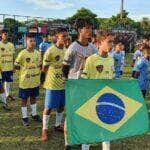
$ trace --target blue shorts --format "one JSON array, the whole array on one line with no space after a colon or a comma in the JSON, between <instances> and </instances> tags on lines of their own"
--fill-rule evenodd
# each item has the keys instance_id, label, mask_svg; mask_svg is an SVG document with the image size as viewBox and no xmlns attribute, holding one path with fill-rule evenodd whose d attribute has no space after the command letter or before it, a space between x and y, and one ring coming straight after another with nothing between
<instances>
[{"instance_id":1,"label":"blue shorts","mask_svg":"<svg viewBox=\"0 0 150 150\"><path fill-rule=\"evenodd\" d=\"M56 109L60 107L64 107L65 105L65 90L48 90L47 88L45 95L45 108L50 109Z\"/></svg>"},{"instance_id":2,"label":"blue shorts","mask_svg":"<svg viewBox=\"0 0 150 150\"><path fill-rule=\"evenodd\" d=\"M25 89L19 88L19 98L23 99L21 100L26 100L30 97L38 97L39 95L39 87L37 87L33 88Z\"/></svg>"},{"instance_id":3,"label":"blue shorts","mask_svg":"<svg viewBox=\"0 0 150 150\"><path fill-rule=\"evenodd\" d=\"M3 89L3 82L1 78L0 81L0 90Z\"/></svg>"},{"instance_id":4,"label":"blue shorts","mask_svg":"<svg viewBox=\"0 0 150 150\"><path fill-rule=\"evenodd\" d=\"M3 82L13 82L13 71L3 71L2 74L2 78Z\"/></svg>"}]
</instances>

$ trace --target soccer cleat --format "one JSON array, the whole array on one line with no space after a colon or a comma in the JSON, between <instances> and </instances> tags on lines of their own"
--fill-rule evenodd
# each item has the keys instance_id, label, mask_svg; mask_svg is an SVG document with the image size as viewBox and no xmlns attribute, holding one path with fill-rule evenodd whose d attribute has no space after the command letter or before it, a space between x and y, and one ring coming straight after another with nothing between
<instances>
[{"instance_id":1,"label":"soccer cleat","mask_svg":"<svg viewBox=\"0 0 150 150\"><path fill-rule=\"evenodd\" d=\"M3 104L3 109L7 111L11 111L11 110L8 106L7 104Z\"/></svg>"},{"instance_id":2,"label":"soccer cleat","mask_svg":"<svg viewBox=\"0 0 150 150\"><path fill-rule=\"evenodd\" d=\"M29 126L28 119L29 118L22 118L22 122L23 126Z\"/></svg>"},{"instance_id":3,"label":"soccer cleat","mask_svg":"<svg viewBox=\"0 0 150 150\"><path fill-rule=\"evenodd\" d=\"M42 120L40 116L38 115L32 116L31 114L31 116L33 120L38 122L42 122Z\"/></svg>"},{"instance_id":4,"label":"soccer cleat","mask_svg":"<svg viewBox=\"0 0 150 150\"><path fill-rule=\"evenodd\" d=\"M42 132L42 137L41 138L43 142L46 142L48 139L48 130L47 129L43 129Z\"/></svg>"},{"instance_id":5,"label":"soccer cleat","mask_svg":"<svg viewBox=\"0 0 150 150\"><path fill-rule=\"evenodd\" d=\"M54 130L60 132L62 132L63 134L64 130L64 124L62 124L58 126L54 126Z\"/></svg>"}]
</instances>

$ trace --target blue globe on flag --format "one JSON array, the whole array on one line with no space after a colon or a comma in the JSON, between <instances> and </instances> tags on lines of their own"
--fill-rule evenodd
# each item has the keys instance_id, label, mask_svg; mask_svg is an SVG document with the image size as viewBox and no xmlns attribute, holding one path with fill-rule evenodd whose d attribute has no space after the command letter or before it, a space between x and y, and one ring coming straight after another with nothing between
<instances>
[{"instance_id":1,"label":"blue globe on flag","mask_svg":"<svg viewBox=\"0 0 150 150\"><path fill-rule=\"evenodd\" d=\"M101 122L102 121L103 123L110 124L115 124L122 120L125 114L125 106L122 100L117 96L111 93L106 93L102 95L101 95L97 101L96 108L97 115Z\"/></svg>"}]
</instances>

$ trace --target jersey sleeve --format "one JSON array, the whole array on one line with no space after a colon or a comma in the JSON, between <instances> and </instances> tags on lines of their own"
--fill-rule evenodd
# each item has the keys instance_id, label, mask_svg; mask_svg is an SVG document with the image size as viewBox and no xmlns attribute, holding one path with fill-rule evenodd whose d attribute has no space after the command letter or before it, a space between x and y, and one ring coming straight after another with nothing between
<instances>
[{"instance_id":1,"label":"jersey sleeve","mask_svg":"<svg viewBox=\"0 0 150 150\"><path fill-rule=\"evenodd\" d=\"M38 58L39 66L42 66L42 58L40 52L38 50L38 56L39 60Z\"/></svg>"},{"instance_id":2,"label":"jersey sleeve","mask_svg":"<svg viewBox=\"0 0 150 150\"><path fill-rule=\"evenodd\" d=\"M50 59L51 55L51 51L49 50L48 49L44 55L43 62L43 66L49 66L51 61L51 57Z\"/></svg>"},{"instance_id":3,"label":"jersey sleeve","mask_svg":"<svg viewBox=\"0 0 150 150\"><path fill-rule=\"evenodd\" d=\"M13 44L11 42L10 44L10 48L12 51L14 55L15 53L15 48Z\"/></svg>"},{"instance_id":4,"label":"jersey sleeve","mask_svg":"<svg viewBox=\"0 0 150 150\"><path fill-rule=\"evenodd\" d=\"M114 65L115 63L113 58L112 60L112 64L111 62L112 66L111 69L112 67L112 78L116 77L115 76L115 69Z\"/></svg>"},{"instance_id":5,"label":"jersey sleeve","mask_svg":"<svg viewBox=\"0 0 150 150\"><path fill-rule=\"evenodd\" d=\"M114 60L115 56L115 51L111 52L111 55L110 55Z\"/></svg>"},{"instance_id":6,"label":"jersey sleeve","mask_svg":"<svg viewBox=\"0 0 150 150\"><path fill-rule=\"evenodd\" d=\"M141 72L140 71L143 66L143 62L144 61L140 60L136 63L135 68L136 73L137 72Z\"/></svg>"},{"instance_id":7,"label":"jersey sleeve","mask_svg":"<svg viewBox=\"0 0 150 150\"><path fill-rule=\"evenodd\" d=\"M84 69L82 73L81 78L88 79L90 78L90 69L89 64L90 66L89 62L90 60L91 59L87 58Z\"/></svg>"},{"instance_id":8,"label":"jersey sleeve","mask_svg":"<svg viewBox=\"0 0 150 150\"><path fill-rule=\"evenodd\" d=\"M122 55L121 62L121 69L122 71L125 64L125 59L124 55Z\"/></svg>"},{"instance_id":9,"label":"jersey sleeve","mask_svg":"<svg viewBox=\"0 0 150 150\"><path fill-rule=\"evenodd\" d=\"M42 52L42 42L39 46L39 51Z\"/></svg>"},{"instance_id":10,"label":"jersey sleeve","mask_svg":"<svg viewBox=\"0 0 150 150\"><path fill-rule=\"evenodd\" d=\"M98 51L97 47L93 44L90 45L92 45L93 53L94 54L98 52Z\"/></svg>"},{"instance_id":11,"label":"jersey sleeve","mask_svg":"<svg viewBox=\"0 0 150 150\"><path fill-rule=\"evenodd\" d=\"M73 60L74 54L75 54L75 50L71 47L69 47L65 54L63 64L66 65L70 66Z\"/></svg>"},{"instance_id":12,"label":"jersey sleeve","mask_svg":"<svg viewBox=\"0 0 150 150\"><path fill-rule=\"evenodd\" d=\"M14 65L18 67L21 67L23 63L23 58L22 60L23 56L23 54L24 53L20 52L17 57L15 61Z\"/></svg>"},{"instance_id":13,"label":"jersey sleeve","mask_svg":"<svg viewBox=\"0 0 150 150\"><path fill-rule=\"evenodd\" d=\"M137 59L138 55L138 51L136 51L133 56L133 60L135 61Z\"/></svg>"}]
</instances>

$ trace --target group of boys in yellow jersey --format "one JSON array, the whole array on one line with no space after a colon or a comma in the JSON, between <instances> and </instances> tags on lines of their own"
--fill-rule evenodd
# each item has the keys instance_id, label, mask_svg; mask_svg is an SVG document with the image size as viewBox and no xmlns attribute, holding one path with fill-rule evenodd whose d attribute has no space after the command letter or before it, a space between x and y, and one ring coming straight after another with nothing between
<instances>
[{"instance_id":1,"label":"group of boys in yellow jersey","mask_svg":"<svg viewBox=\"0 0 150 150\"><path fill-rule=\"evenodd\" d=\"M40 80L41 69L46 73L46 77L44 85L45 90L45 105L43 113L42 141L47 141L48 137L48 130L50 114L53 109L56 109L56 117L55 130L59 131L63 131L64 127L62 123L63 112L65 105L65 82L68 78L77 79L81 78L90 79L110 79L114 78L114 68L113 70L114 61L112 57L107 53L112 49L113 43L113 36L106 31L101 32L97 37L96 47L88 41L92 36L92 23L88 20L80 19L76 21L76 28L78 32L78 39L70 45L68 49L66 50L65 46L67 42L68 34L67 30L63 28L59 28L56 34L57 42L48 49L44 55L43 62L43 66L39 52L35 50L36 41L32 34L27 35L27 47L19 53L15 61L15 69L19 70L20 74L19 79L19 96L22 100L21 108L22 116L22 122L24 126L28 126L29 124L27 112L27 103L28 99L30 100L31 112L31 116L34 120L38 122L42 122L41 117L37 113L37 106L36 101L39 94ZM110 150L110 142L103 142L103 149ZM82 150L89 149L90 145L82 144ZM70 147L67 143L67 141L65 138L65 150L70 149Z\"/></svg>"}]
</instances>

